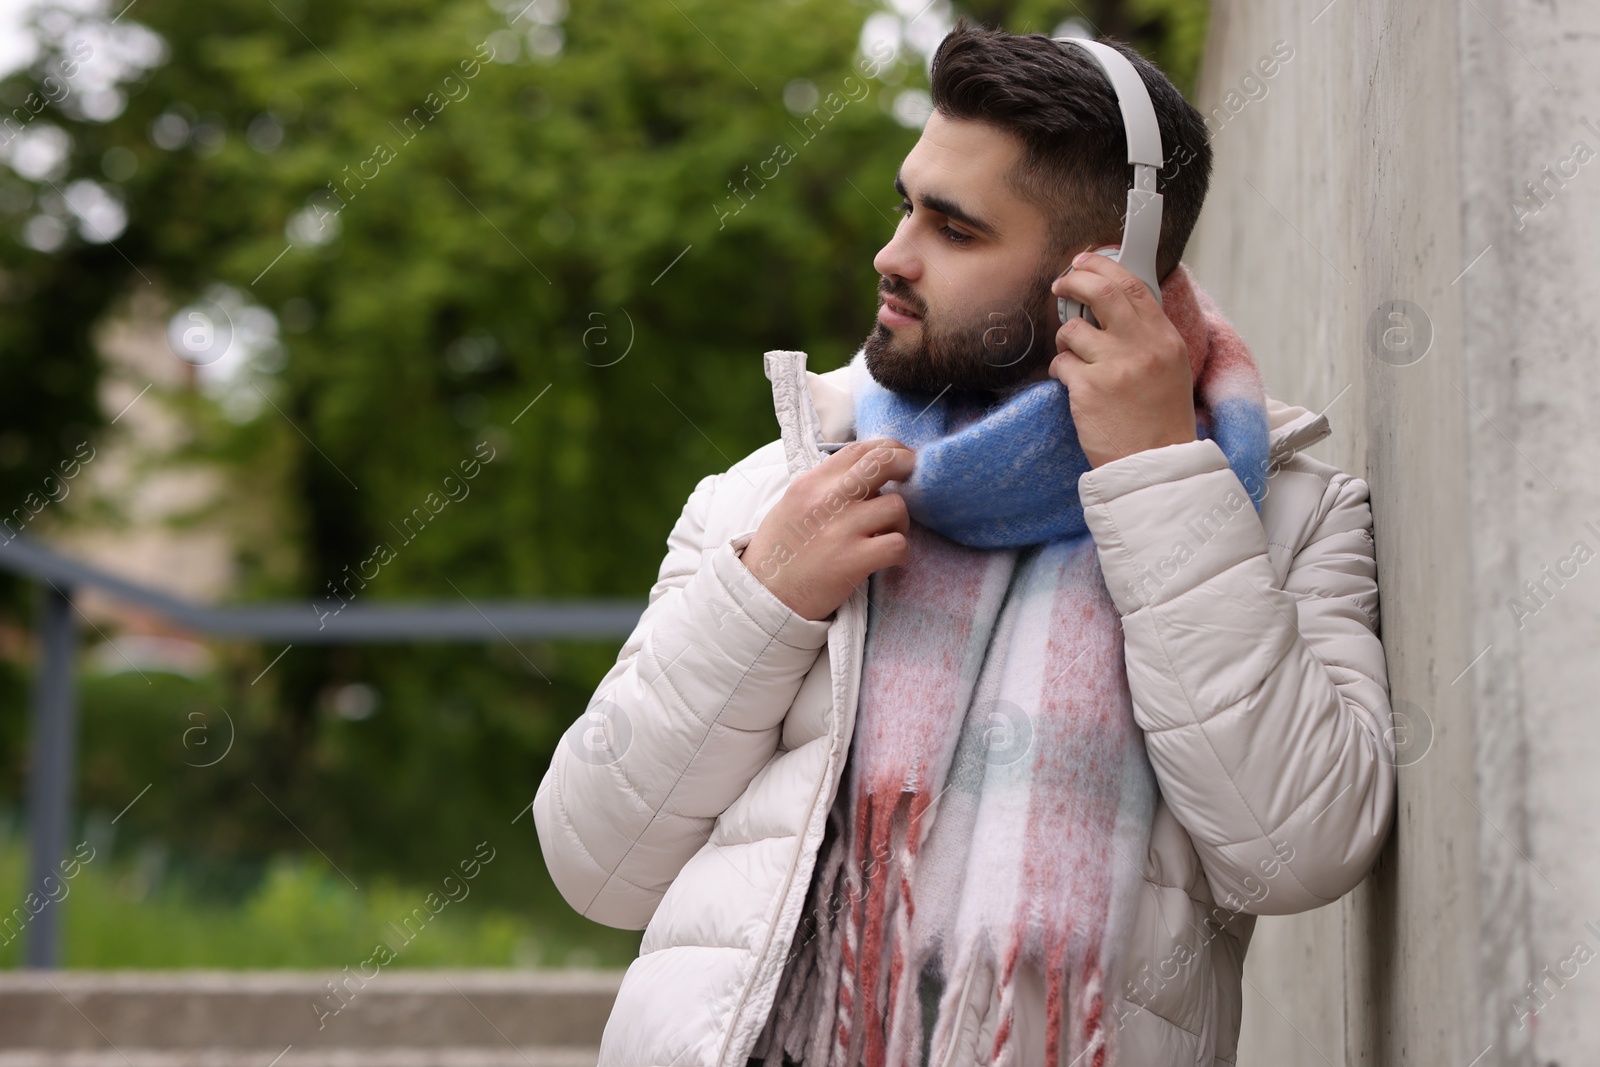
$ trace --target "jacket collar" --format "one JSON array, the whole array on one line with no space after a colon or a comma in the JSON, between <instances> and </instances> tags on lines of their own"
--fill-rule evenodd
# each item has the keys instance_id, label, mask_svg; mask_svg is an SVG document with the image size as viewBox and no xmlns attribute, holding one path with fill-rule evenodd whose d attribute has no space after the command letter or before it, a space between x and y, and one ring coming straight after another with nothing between
<instances>
[{"instance_id":1,"label":"jacket collar","mask_svg":"<svg viewBox=\"0 0 1600 1067\"><path fill-rule=\"evenodd\" d=\"M850 390L848 365L821 374L806 370L807 353L799 351L773 350L764 355L765 372L772 384L776 412L791 474L809 468L822 459L819 443L854 440L854 409ZM1269 432L1269 461L1281 460L1328 437L1332 431L1325 414L1267 396L1265 403Z\"/></svg>"}]
</instances>

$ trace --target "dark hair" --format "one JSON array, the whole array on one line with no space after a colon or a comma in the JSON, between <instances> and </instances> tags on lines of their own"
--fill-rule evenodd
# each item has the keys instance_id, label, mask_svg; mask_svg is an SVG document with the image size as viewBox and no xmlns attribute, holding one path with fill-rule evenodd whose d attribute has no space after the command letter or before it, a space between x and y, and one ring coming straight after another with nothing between
<instances>
[{"instance_id":1,"label":"dark hair","mask_svg":"<svg viewBox=\"0 0 1600 1067\"><path fill-rule=\"evenodd\" d=\"M1017 133L1024 145L1023 157L1008 178L1017 193L1042 208L1049 220L1052 254L1062 254L1072 247L1120 235L1132 173L1116 95L1102 69L1081 50L1037 33L1016 35L971 24L964 16L940 44L931 63L932 106L948 118L981 122ZM1157 274L1163 280L1179 261L1202 206L1209 182L1212 155L1203 118L1160 70L1125 43L1103 39L1129 59L1147 87L1159 126L1165 162L1156 187L1163 197L1163 216L1157 256Z\"/></svg>"}]
</instances>

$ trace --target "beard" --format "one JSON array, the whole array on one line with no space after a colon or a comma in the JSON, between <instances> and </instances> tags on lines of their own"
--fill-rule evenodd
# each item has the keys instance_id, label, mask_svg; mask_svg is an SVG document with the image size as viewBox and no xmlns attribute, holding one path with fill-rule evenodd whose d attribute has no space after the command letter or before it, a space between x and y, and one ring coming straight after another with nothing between
<instances>
[{"instance_id":1,"label":"beard","mask_svg":"<svg viewBox=\"0 0 1600 1067\"><path fill-rule=\"evenodd\" d=\"M1057 328L1053 296L1048 289L1058 273L1049 263L1043 263L1023 292L1022 302L1007 309L965 312L931 312L902 279L880 278L879 295L891 297L920 317L920 328L893 330L878 321L863 345L866 367L878 383L891 391L936 394L949 390L998 396L1025 382L1044 379L1056 353L1055 336Z\"/></svg>"}]
</instances>

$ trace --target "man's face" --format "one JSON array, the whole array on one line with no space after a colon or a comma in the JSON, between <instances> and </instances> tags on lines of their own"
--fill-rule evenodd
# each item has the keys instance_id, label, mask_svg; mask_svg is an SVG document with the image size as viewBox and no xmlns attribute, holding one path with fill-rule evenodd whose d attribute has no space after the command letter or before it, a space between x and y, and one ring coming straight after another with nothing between
<instances>
[{"instance_id":1,"label":"man's face","mask_svg":"<svg viewBox=\"0 0 1600 1067\"><path fill-rule=\"evenodd\" d=\"M935 110L903 164L895 184L905 201L895 234L873 259L880 276L878 322L864 345L867 365L874 378L888 389L936 394L948 389L991 392L1047 377L1059 321L1049 286L1079 249L1051 256L1045 214L1011 189L1005 176L1021 157L1023 145L1013 133L979 122L951 119Z\"/></svg>"}]
</instances>

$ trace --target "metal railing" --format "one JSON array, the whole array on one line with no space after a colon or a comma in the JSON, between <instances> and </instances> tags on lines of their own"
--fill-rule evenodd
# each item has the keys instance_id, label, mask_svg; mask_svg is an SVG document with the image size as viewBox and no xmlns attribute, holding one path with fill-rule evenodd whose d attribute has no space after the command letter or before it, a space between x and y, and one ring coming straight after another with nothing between
<instances>
[{"instance_id":1,"label":"metal railing","mask_svg":"<svg viewBox=\"0 0 1600 1067\"><path fill-rule=\"evenodd\" d=\"M76 654L75 590L93 588L124 603L149 610L183 630L220 637L324 644L405 641L488 641L517 638L572 639L624 637L632 631L644 609L643 602L614 600L550 602L508 601L474 602L462 595L462 602L373 603L343 606L338 613L319 613L308 604L269 603L236 607L214 607L183 600L57 553L26 537L0 542L0 568L33 580L41 590L38 622L39 657L33 687L27 812L30 843L30 890L48 901L47 882L66 855L72 812L77 711L74 678ZM51 969L60 965L61 905L44 906L28 924L24 966Z\"/></svg>"}]
</instances>

